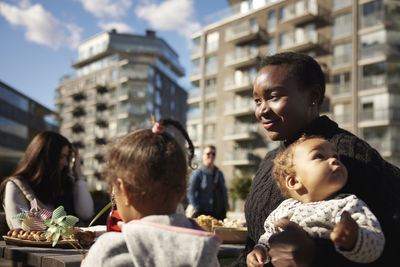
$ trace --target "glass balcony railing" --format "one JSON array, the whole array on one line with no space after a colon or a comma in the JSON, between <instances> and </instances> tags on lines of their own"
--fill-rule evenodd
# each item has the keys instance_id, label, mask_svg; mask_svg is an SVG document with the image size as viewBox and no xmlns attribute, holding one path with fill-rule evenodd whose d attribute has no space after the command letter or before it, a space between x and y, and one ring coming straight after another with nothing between
<instances>
[{"instance_id":1,"label":"glass balcony railing","mask_svg":"<svg viewBox=\"0 0 400 267\"><path fill-rule=\"evenodd\" d=\"M386 120L393 121L399 121L400 119L400 108L388 108L384 109L366 110L360 112L359 116L361 122L370 121L382 121Z\"/></svg>"},{"instance_id":2,"label":"glass balcony railing","mask_svg":"<svg viewBox=\"0 0 400 267\"><path fill-rule=\"evenodd\" d=\"M391 140L387 138L383 139L379 138L365 138L365 139L370 145L381 153L390 152L400 152L400 139L396 138L392 139Z\"/></svg>"},{"instance_id":3,"label":"glass balcony railing","mask_svg":"<svg viewBox=\"0 0 400 267\"><path fill-rule=\"evenodd\" d=\"M188 111L187 115L187 119L190 120L197 120L201 118L201 114L200 109L195 109L197 110L192 110Z\"/></svg>"},{"instance_id":4,"label":"glass balcony railing","mask_svg":"<svg viewBox=\"0 0 400 267\"><path fill-rule=\"evenodd\" d=\"M237 165L246 164L244 165L250 164L254 164L256 159L252 152L254 152L252 150L248 149L238 149L233 151L227 152L224 153L224 163L227 164Z\"/></svg>"},{"instance_id":5,"label":"glass balcony railing","mask_svg":"<svg viewBox=\"0 0 400 267\"><path fill-rule=\"evenodd\" d=\"M381 88L387 86L387 83L386 74L381 74L377 75L370 75L362 77L361 76L360 85L360 90L368 90L372 89Z\"/></svg>"},{"instance_id":6,"label":"glass balcony railing","mask_svg":"<svg viewBox=\"0 0 400 267\"><path fill-rule=\"evenodd\" d=\"M360 18L360 27L361 29L374 26L379 25L384 23L384 12L382 11L380 12L376 12L366 16L361 15Z\"/></svg>"},{"instance_id":7,"label":"glass balcony railing","mask_svg":"<svg viewBox=\"0 0 400 267\"><path fill-rule=\"evenodd\" d=\"M225 39L226 41L230 41L238 38L256 33L260 30L258 24L253 24L248 20L246 21L245 21L230 27L226 29L225 35Z\"/></svg>"},{"instance_id":8,"label":"glass balcony railing","mask_svg":"<svg viewBox=\"0 0 400 267\"><path fill-rule=\"evenodd\" d=\"M226 103L225 108L225 114L232 114L243 113L254 112L254 100L251 98L238 98L240 99L235 99L235 101Z\"/></svg>"},{"instance_id":9,"label":"glass balcony railing","mask_svg":"<svg viewBox=\"0 0 400 267\"><path fill-rule=\"evenodd\" d=\"M351 92L351 86L350 82L344 82L346 83L337 84L333 84L333 95L337 95L346 94Z\"/></svg>"},{"instance_id":10,"label":"glass balcony railing","mask_svg":"<svg viewBox=\"0 0 400 267\"><path fill-rule=\"evenodd\" d=\"M209 96L213 96L217 94L217 89L216 85L209 85L211 86L206 86L205 89L205 95L209 97Z\"/></svg>"},{"instance_id":11,"label":"glass balcony railing","mask_svg":"<svg viewBox=\"0 0 400 267\"><path fill-rule=\"evenodd\" d=\"M249 134L253 133L257 131L257 124L243 123L238 123L240 124L235 124L235 126L230 127L226 128L224 133L226 137L227 136L231 136L238 135Z\"/></svg>"},{"instance_id":12,"label":"glass balcony railing","mask_svg":"<svg viewBox=\"0 0 400 267\"><path fill-rule=\"evenodd\" d=\"M347 65L351 63L351 53L347 54L335 55L333 55L333 66L337 67L340 66Z\"/></svg>"},{"instance_id":13,"label":"glass balcony railing","mask_svg":"<svg viewBox=\"0 0 400 267\"><path fill-rule=\"evenodd\" d=\"M345 124L350 124L352 121L352 115L350 111L349 113L345 114L333 114L333 117L336 122L340 125Z\"/></svg>"},{"instance_id":14,"label":"glass balcony railing","mask_svg":"<svg viewBox=\"0 0 400 267\"><path fill-rule=\"evenodd\" d=\"M188 93L188 99L200 98L199 97L201 96L201 89L199 88L193 87L195 88L191 88Z\"/></svg>"},{"instance_id":15,"label":"glass balcony railing","mask_svg":"<svg viewBox=\"0 0 400 267\"><path fill-rule=\"evenodd\" d=\"M366 47L361 47L360 52L360 58L361 60L371 58L383 56L387 54L386 52L387 50L387 45L382 43L378 44L376 44Z\"/></svg>"},{"instance_id":16,"label":"glass balcony railing","mask_svg":"<svg viewBox=\"0 0 400 267\"><path fill-rule=\"evenodd\" d=\"M191 76L196 76L201 74L201 67L199 66L194 66L193 68L192 66L191 72Z\"/></svg>"},{"instance_id":17,"label":"glass balcony railing","mask_svg":"<svg viewBox=\"0 0 400 267\"><path fill-rule=\"evenodd\" d=\"M229 76L225 79L224 88L226 90L233 90L237 88L246 87L251 87L253 83L255 77L255 73L243 73L243 75L237 75L240 77L235 77L235 75Z\"/></svg>"},{"instance_id":18,"label":"glass balcony railing","mask_svg":"<svg viewBox=\"0 0 400 267\"><path fill-rule=\"evenodd\" d=\"M225 65L231 65L236 63L245 61L256 58L258 55L258 51L257 47L253 47L247 46L245 47L238 48L234 51L230 52L226 54L225 59Z\"/></svg>"},{"instance_id":19,"label":"glass balcony railing","mask_svg":"<svg viewBox=\"0 0 400 267\"><path fill-rule=\"evenodd\" d=\"M201 46L199 45L195 45L191 47L191 55L197 55L201 53Z\"/></svg>"}]
</instances>

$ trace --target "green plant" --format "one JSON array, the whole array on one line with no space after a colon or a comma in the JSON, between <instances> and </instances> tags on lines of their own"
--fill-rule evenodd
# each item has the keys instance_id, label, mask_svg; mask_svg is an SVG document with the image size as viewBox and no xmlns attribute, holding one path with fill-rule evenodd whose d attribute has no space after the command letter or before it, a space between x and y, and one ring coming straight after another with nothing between
<instances>
[{"instance_id":1,"label":"green plant","mask_svg":"<svg viewBox=\"0 0 400 267\"><path fill-rule=\"evenodd\" d=\"M235 177L232 181L231 187L229 188L229 192L232 198L234 199L238 199L245 200L249 192L252 181L253 180L249 177Z\"/></svg>"}]
</instances>

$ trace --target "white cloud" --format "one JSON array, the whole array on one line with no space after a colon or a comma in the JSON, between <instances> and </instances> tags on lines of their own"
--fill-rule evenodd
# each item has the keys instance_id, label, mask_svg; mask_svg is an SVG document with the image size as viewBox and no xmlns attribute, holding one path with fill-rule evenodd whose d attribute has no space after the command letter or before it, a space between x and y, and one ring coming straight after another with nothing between
<instances>
[{"instance_id":1,"label":"white cloud","mask_svg":"<svg viewBox=\"0 0 400 267\"><path fill-rule=\"evenodd\" d=\"M25 28L25 38L29 41L39 44L45 45L55 49L59 48L61 46L66 46L73 49L77 47L80 41L82 29L75 25L71 24L64 24L52 16L52 14L46 11L40 4L30 5L29 1L22 1L19 7L2 2L0 2L0 13L10 24Z\"/></svg>"},{"instance_id":2,"label":"white cloud","mask_svg":"<svg viewBox=\"0 0 400 267\"><path fill-rule=\"evenodd\" d=\"M91 13L97 17L100 17L107 16L115 18L123 16L130 7L132 5L132 1L130 0L79 0L77 1L81 2L85 10Z\"/></svg>"},{"instance_id":3,"label":"white cloud","mask_svg":"<svg viewBox=\"0 0 400 267\"><path fill-rule=\"evenodd\" d=\"M98 25L101 29L105 31L109 31L112 29L114 29L121 33L132 33L133 31L133 29L128 25L124 23L120 22L99 22Z\"/></svg>"},{"instance_id":4,"label":"white cloud","mask_svg":"<svg viewBox=\"0 0 400 267\"><path fill-rule=\"evenodd\" d=\"M156 30L177 30L181 34L187 37L189 37L191 34L200 29L200 24L192 19L194 12L193 4L194 6L193 0L167 0L157 5L153 3L142 3L138 5L135 11L136 15L140 18L145 20Z\"/></svg>"}]
</instances>

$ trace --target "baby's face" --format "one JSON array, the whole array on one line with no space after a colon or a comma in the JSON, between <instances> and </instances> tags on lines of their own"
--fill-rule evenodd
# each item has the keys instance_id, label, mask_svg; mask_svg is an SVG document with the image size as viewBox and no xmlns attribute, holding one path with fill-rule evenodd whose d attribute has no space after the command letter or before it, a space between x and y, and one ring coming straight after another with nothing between
<instances>
[{"instance_id":1,"label":"baby's face","mask_svg":"<svg viewBox=\"0 0 400 267\"><path fill-rule=\"evenodd\" d=\"M328 199L345 185L347 181L347 169L339 159L339 157L335 147L329 141L319 138L314 138L305 141L296 146L294 151L293 160L297 178L306 190L307 198L311 201L319 201Z\"/></svg>"}]
</instances>

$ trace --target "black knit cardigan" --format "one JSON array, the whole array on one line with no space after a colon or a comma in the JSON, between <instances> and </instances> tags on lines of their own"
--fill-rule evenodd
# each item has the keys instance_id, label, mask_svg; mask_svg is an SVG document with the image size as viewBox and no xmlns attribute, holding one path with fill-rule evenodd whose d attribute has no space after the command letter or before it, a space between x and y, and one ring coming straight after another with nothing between
<instances>
[{"instance_id":1,"label":"black knit cardigan","mask_svg":"<svg viewBox=\"0 0 400 267\"><path fill-rule=\"evenodd\" d=\"M400 169L384 160L375 149L371 148L367 143L349 132L338 127L338 125L325 116L321 116L313 121L307 128L296 136L293 140L282 142L278 148L267 153L254 177L250 191L245 204L245 213L248 229L248 235L246 243L246 248L232 266L245 266L246 256L252 249L264 231L263 225L266 218L284 199L271 176L272 161L279 152L299 138L303 133L321 136L333 143L337 148L342 161L348 169L348 182L341 192L354 194L366 202L369 207L379 220L386 238L385 248L383 254L375 263L365 264L361 266L400 266L400 245L400 222L399 218L400 202ZM332 241L319 239L315 240L317 245L317 253L313 260L313 266L356 266L361 265L349 261L335 251Z\"/></svg>"}]
</instances>

